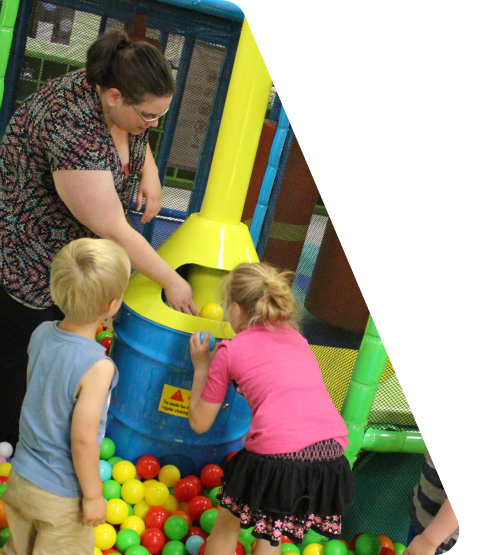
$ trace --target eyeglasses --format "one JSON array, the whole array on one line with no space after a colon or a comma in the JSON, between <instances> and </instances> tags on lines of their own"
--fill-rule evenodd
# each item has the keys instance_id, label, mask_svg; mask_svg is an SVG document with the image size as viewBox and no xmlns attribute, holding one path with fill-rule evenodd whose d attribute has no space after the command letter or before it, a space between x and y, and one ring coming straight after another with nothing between
<instances>
[{"instance_id":1,"label":"eyeglasses","mask_svg":"<svg viewBox=\"0 0 480 555\"><path fill-rule=\"evenodd\" d=\"M167 110L158 116L153 118L147 119L142 115L142 113L137 110L134 105L131 105L134 110L140 117L142 119L144 123L150 123L156 121L157 121L166 114L169 110L169 108L167 108Z\"/></svg>"}]
</instances>

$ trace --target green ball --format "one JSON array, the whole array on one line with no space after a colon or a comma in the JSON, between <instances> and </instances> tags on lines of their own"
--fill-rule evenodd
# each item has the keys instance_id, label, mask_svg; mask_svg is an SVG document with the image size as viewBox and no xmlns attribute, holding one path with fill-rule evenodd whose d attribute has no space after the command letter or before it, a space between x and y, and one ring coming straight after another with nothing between
<instances>
[{"instance_id":1,"label":"green ball","mask_svg":"<svg viewBox=\"0 0 480 555\"><path fill-rule=\"evenodd\" d=\"M111 499L121 499L121 485L117 481L110 479L112 480L106 480L103 484L103 497L108 501Z\"/></svg>"},{"instance_id":2,"label":"green ball","mask_svg":"<svg viewBox=\"0 0 480 555\"><path fill-rule=\"evenodd\" d=\"M355 546L355 550L358 555L379 555L381 551L382 547L381 543L379 539L375 534L369 533L364 533L359 536L356 541Z\"/></svg>"},{"instance_id":3,"label":"green ball","mask_svg":"<svg viewBox=\"0 0 480 555\"><path fill-rule=\"evenodd\" d=\"M251 528L245 529L241 528L239 535L239 539L242 538L246 539L251 543L253 543L256 539L252 534L254 527L252 526Z\"/></svg>"},{"instance_id":4,"label":"green ball","mask_svg":"<svg viewBox=\"0 0 480 555\"><path fill-rule=\"evenodd\" d=\"M173 540L180 540L184 538L188 531L188 523L184 518L180 516L175 515L171 516L165 521L163 530L168 539Z\"/></svg>"},{"instance_id":5,"label":"green ball","mask_svg":"<svg viewBox=\"0 0 480 555\"><path fill-rule=\"evenodd\" d=\"M406 546L405 545L398 542L394 542L393 545L395 555L402 555L405 550L406 550Z\"/></svg>"},{"instance_id":6,"label":"green ball","mask_svg":"<svg viewBox=\"0 0 480 555\"><path fill-rule=\"evenodd\" d=\"M242 544L245 549L245 553L248 555L252 554L251 547L253 543L254 542L249 542L247 539L239 537L237 541Z\"/></svg>"},{"instance_id":7,"label":"green ball","mask_svg":"<svg viewBox=\"0 0 480 555\"><path fill-rule=\"evenodd\" d=\"M4 548L3 547L11 536L11 533L9 527L6 527L0 530L0 548Z\"/></svg>"},{"instance_id":8,"label":"green ball","mask_svg":"<svg viewBox=\"0 0 480 555\"><path fill-rule=\"evenodd\" d=\"M114 442L110 439L105 437L102 441L100 448L100 459L105 460L107 460L114 456L116 447L115 446Z\"/></svg>"},{"instance_id":9,"label":"green ball","mask_svg":"<svg viewBox=\"0 0 480 555\"><path fill-rule=\"evenodd\" d=\"M187 551L185 545L181 541L173 540L166 543L162 550L162 555L187 555Z\"/></svg>"},{"instance_id":10,"label":"green ball","mask_svg":"<svg viewBox=\"0 0 480 555\"><path fill-rule=\"evenodd\" d=\"M218 511L213 508L205 510L200 517L200 525L203 530L209 534L210 534L213 529L216 519L218 515Z\"/></svg>"},{"instance_id":11,"label":"green ball","mask_svg":"<svg viewBox=\"0 0 480 555\"><path fill-rule=\"evenodd\" d=\"M134 515L133 506L131 504L127 503L126 504L128 508L128 516L130 516Z\"/></svg>"},{"instance_id":12,"label":"green ball","mask_svg":"<svg viewBox=\"0 0 480 555\"><path fill-rule=\"evenodd\" d=\"M324 547L324 555L348 555L348 549L346 545L339 540L333 539L327 542Z\"/></svg>"},{"instance_id":13,"label":"green ball","mask_svg":"<svg viewBox=\"0 0 480 555\"><path fill-rule=\"evenodd\" d=\"M123 458L117 456L113 456L106 461L113 467L118 462L119 462L125 459L121 459Z\"/></svg>"},{"instance_id":14,"label":"green ball","mask_svg":"<svg viewBox=\"0 0 480 555\"><path fill-rule=\"evenodd\" d=\"M135 546L131 546L125 551L125 555L150 555L150 553L147 548L141 545L133 545Z\"/></svg>"},{"instance_id":15,"label":"green ball","mask_svg":"<svg viewBox=\"0 0 480 555\"><path fill-rule=\"evenodd\" d=\"M5 491L6 487L7 484L5 483L1 483L0 486L0 498L1 500Z\"/></svg>"},{"instance_id":16,"label":"green ball","mask_svg":"<svg viewBox=\"0 0 480 555\"><path fill-rule=\"evenodd\" d=\"M218 492L221 488L221 486L217 486L217 487L212 488L210 492L209 491L209 496L208 496L211 502L214 507L218 506L220 503L220 501L216 496Z\"/></svg>"},{"instance_id":17,"label":"green ball","mask_svg":"<svg viewBox=\"0 0 480 555\"><path fill-rule=\"evenodd\" d=\"M103 331L96 335L96 341L99 342L104 338L107 337L111 337L113 340L114 334L114 333L110 331L106 330Z\"/></svg>"},{"instance_id":18,"label":"green ball","mask_svg":"<svg viewBox=\"0 0 480 555\"><path fill-rule=\"evenodd\" d=\"M300 553L300 549L295 544L288 542L286 542L281 544L281 553Z\"/></svg>"},{"instance_id":19,"label":"green ball","mask_svg":"<svg viewBox=\"0 0 480 555\"><path fill-rule=\"evenodd\" d=\"M128 548L132 546L139 546L141 542L139 534L135 530L131 529L122 529L117 534L115 546L121 553L125 554Z\"/></svg>"}]
</instances>

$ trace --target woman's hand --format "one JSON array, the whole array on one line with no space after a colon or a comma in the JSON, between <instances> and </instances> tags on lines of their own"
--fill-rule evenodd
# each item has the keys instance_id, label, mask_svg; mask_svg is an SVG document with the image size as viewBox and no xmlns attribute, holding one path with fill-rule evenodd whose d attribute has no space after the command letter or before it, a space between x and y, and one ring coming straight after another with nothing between
<instances>
[{"instance_id":1,"label":"woman's hand","mask_svg":"<svg viewBox=\"0 0 480 555\"><path fill-rule=\"evenodd\" d=\"M175 280L164 286L165 295L169 307L180 312L193 315L198 317L198 311L193 301L191 285L175 272Z\"/></svg>"},{"instance_id":2,"label":"woman's hand","mask_svg":"<svg viewBox=\"0 0 480 555\"><path fill-rule=\"evenodd\" d=\"M158 177L158 173L154 174L149 173L147 174L142 174L137 193L137 211L141 210L144 200L146 201L144 212L140 221L144 224L150 222L153 218L157 216L161 209L162 205L162 190L159 178Z\"/></svg>"}]
</instances>

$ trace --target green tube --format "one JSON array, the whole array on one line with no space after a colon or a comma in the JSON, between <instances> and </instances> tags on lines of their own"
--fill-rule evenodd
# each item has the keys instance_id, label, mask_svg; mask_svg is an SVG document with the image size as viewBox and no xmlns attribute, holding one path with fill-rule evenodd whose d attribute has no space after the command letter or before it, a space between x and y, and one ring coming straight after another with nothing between
<instances>
[{"instance_id":1,"label":"green tube","mask_svg":"<svg viewBox=\"0 0 480 555\"><path fill-rule=\"evenodd\" d=\"M14 28L17 16L20 0L3 0L3 1L0 13L0 108L3 100L4 90L5 76L8 63L13 36Z\"/></svg>"},{"instance_id":2,"label":"green tube","mask_svg":"<svg viewBox=\"0 0 480 555\"><path fill-rule=\"evenodd\" d=\"M367 430L364 436L362 444L362 449L374 452L392 452L418 454L424 454L426 449L425 443L420 432L386 431L372 428Z\"/></svg>"},{"instance_id":3,"label":"green tube","mask_svg":"<svg viewBox=\"0 0 480 555\"><path fill-rule=\"evenodd\" d=\"M374 323L370 315L367 324L366 329L355 364L350 382L341 411L349 432L349 443L345 455L352 466L363 444L364 433L375 397L376 392L387 362L388 356Z\"/></svg>"}]
</instances>

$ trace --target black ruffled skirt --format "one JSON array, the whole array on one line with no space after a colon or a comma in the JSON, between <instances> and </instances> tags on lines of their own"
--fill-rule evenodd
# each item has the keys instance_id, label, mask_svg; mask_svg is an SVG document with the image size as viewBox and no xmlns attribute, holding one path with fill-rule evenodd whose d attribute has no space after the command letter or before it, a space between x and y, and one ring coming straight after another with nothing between
<instances>
[{"instance_id":1,"label":"black ruffled skirt","mask_svg":"<svg viewBox=\"0 0 480 555\"><path fill-rule=\"evenodd\" d=\"M348 462L343 453L343 448L334 440L327 440L310 446L297 452L274 455L259 455L243 449L227 462L222 480L222 487L218 493L220 505L239 518L243 529L254 527L252 533L254 537L268 540L273 545L279 545L282 534L288 537L295 543L301 543L304 535L309 528L329 538L338 538L341 533L341 519L344 512L354 501L352 473Z\"/></svg>"}]
</instances>

